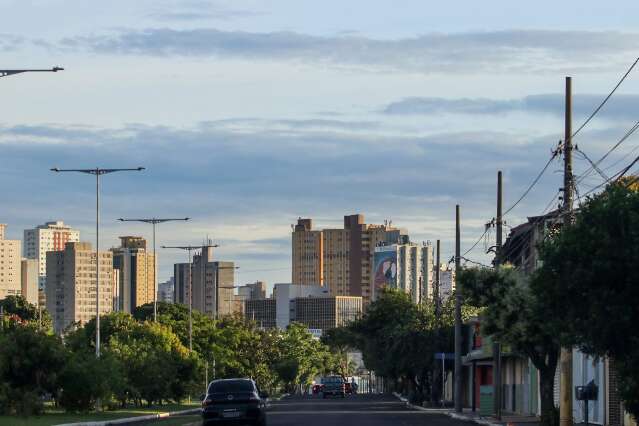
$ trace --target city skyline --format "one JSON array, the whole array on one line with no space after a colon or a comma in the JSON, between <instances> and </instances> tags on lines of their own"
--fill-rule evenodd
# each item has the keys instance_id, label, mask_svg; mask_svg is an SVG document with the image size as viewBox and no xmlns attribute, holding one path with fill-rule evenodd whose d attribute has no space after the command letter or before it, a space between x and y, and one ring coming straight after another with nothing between
<instances>
[{"instance_id":1,"label":"city skyline","mask_svg":"<svg viewBox=\"0 0 639 426\"><path fill-rule=\"evenodd\" d=\"M413 241L442 239L442 261L451 258L454 233L454 205L462 199L462 250L470 248L483 231L483 225L494 216L495 169L503 169L506 208L520 197L563 133L563 75L574 75L575 127L587 117L633 61L639 42L631 17L639 5L625 1L613 6L581 2L580 18L567 23L558 16L569 7L548 2L557 13L549 17L540 6L494 2L466 8L413 2L401 9L388 3L324 2L321 6L282 1L269 3L204 1L117 2L84 10L75 2L53 1L39 7L41 16L64 17L64 27L32 16L30 5L13 1L0 6L1 15L16 17L2 27L6 36L0 43L5 67L62 65L66 70L44 78L27 74L2 81L3 97L13 102L0 121L1 174L0 189L7 202L0 211L0 221L10 224L8 238L18 239L21 231L58 218L80 230L84 241L94 241L92 184L63 175L51 180L50 167L145 166L149 170L138 176L113 176L103 182L102 247L116 246L118 236L129 233L150 239L150 232L143 224L123 228L115 218L145 216L151 212L194 217L188 225L163 229L160 244L196 244L210 236L219 246L216 259L237 262L237 282L288 282L291 271L290 226L300 217L313 217L319 228L334 228L345 214L364 213L371 224L388 220L409 230ZM592 158L597 158L631 126L639 99L639 82L630 78L575 142ZM540 213L562 182L558 174L548 173L531 193L505 220L512 225L523 223L530 212ZM158 254L160 282L170 278L173 264L186 261L180 253L162 252ZM487 262L482 243L467 257ZM581 173L589 164L576 155L575 172ZM609 158L610 165L628 151L623 148ZM584 184L600 184L595 174Z\"/></svg>"}]
</instances>

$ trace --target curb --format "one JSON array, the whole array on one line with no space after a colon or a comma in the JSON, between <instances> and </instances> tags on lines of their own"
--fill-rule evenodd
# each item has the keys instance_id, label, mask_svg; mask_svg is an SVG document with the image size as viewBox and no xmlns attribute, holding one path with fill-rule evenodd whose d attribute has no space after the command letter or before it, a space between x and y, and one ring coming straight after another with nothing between
<instances>
[{"instance_id":1,"label":"curb","mask_svg":"<svg viewBox=\"0 0 639 426\"><path fill-rule=\"evenodd\" d=\"M137 423L152 420L165 418L182 415L196 414L200 412L199 408L192 409L173 412L164 412L148 415L102 421L84 422L68 423L56 425L54 426L103 426L123 424Z\"/></svg>"},{"instance_id":2,"label":"curb","mask_svg":"<svg viewBox=\"0 0 639 426\"><path fill-rule=\"evenodd\" d=\"M448 416L454 419L463 421L467 421L484 426L504 426L500 423L491 422L491 421L479 418L475 418L456 413L451 411L447 413Z\"/></svg>"},{"instance_id":3,"label":"curb","mask_svg":"<svg viewBox=\"0 0 639 426\"><path fill-rule=\"evenodd\" d=\"M391 393L401 401L405 403L407 407L421 411L426 412L433 414L445 414L450 415L450 410L445 408L427 408L412 404L408 400L408 399L402 396L396 392ZM502 426L500 425L494 425L497 426Z\"/></svg>"}]
</instances>

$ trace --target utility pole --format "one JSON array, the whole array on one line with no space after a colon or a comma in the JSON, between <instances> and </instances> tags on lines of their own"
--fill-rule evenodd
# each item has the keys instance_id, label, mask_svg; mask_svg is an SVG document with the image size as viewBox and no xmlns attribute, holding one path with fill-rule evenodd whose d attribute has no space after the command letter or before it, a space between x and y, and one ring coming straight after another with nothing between
<instances>
[{"instance_id":1,"label":"utility pole","mask_svg":"<svg viewBox=\"0 0 639 426\"><path fill-rule=\"evenodd\" d=\"M437 320L439 320L441 305L441 293L440 295L441 289L440 281L441 263L440 254L441 246L439 238L436 243L436 258L435 281L434 295L435 307L435 315Z\"/></svg>"},{"instance_id":2,"label":"utility pole","mask_svg":"<svg viewBox=\"0 0 639 426\"><path fill-rule=\"evenodd\" d=\"M564 228L569 227L572 222L573 186L572 159L572 82L571 77L566 77L565 82L565 116L564 153L564 175L563 198L563 224ZM560 426L572 426L573 422L572 389L572 347L562 347L560 354Z\"/></svg>"},{"instance_id":3,"label":"utility pole","mask_svg":"<svg viewBox=\"0 0 639 426\"><path fill-rule=\"evenodd\" d=\"M456 412L462 413L462 365L461 360L462 338L461 303L461 289L459 283L458 276L461 270L460 265L460 206L456 204L456 231L455 254L455 271L456 277L455 286L455 340L454 344L455 352L454 377L454 404Z\"/></svg>"},{"instance_id":4,"label":"utility pole","mask_svg":"<svg viewBox=\"0 0 639 426\"><path fill-rule=\"evenodd\" d=\"M502 390L501 357L501 343L496 341L493 344L493 372L494 394L494 413L497 420L501 420L502 398ZM497 195L496 237L495 258L494 264L496 269L498 269L501 263L501 252L503 232L502 203L503 198L502 185L502 172L498 170Z\"/></svg>"}]
</instances>

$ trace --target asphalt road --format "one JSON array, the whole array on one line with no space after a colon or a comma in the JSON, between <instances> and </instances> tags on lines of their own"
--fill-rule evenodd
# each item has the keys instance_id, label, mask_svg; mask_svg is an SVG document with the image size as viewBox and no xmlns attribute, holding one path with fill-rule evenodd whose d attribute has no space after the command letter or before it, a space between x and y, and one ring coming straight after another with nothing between
<instances>
[{"instance_id":1,"label":"asphalt road","mask_svg":"<svg viewBox=\"0 0 639 426\"><path fill-rule=\"evenodd\" d=\"M467 422L458 421L440 413L426 412L409 408L395 397L386 395L356 395L345 398L325 399L317 397L294 397L272 402L267 414L267 426L282 426L286 425L299 426L395 426L468 426ZM184 416L160 421L149 422L148 425L169 426L198 426L202 424L199 416Z\"/></svg>"},{"instance_id":2,"label":"asphalt road","mask_svg":"<svg viewBox=\"0 0 639 426\"><path fill-rule=\"evenodd\" d=\"M334 425L345 426L426 426L467 426L469 423L454 420L443 414L426 412L408 408L393 396L377 395L356 395L341 399L323 399L315 397L297 398L291 398L272 403L270 409L267 413L268 426L298 425L311 426L330 426Z\"/></svg>"}]
</instances>

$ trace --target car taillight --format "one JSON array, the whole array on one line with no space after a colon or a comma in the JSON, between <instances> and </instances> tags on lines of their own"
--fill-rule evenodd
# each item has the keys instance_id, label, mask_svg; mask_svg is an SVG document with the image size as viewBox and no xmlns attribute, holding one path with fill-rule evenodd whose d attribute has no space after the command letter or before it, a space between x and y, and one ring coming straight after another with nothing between
<instances>
[{"instance_id":1,"label":"car taillight","mask_svg":"<svg viewBox=\"0 0 639 426\"><path fill-rule=\"evenodd\" d=\"M260 397L255 393L252 393L249 398L250 401L260 401Z\"/></svg>"},{"instance_id":2,"label":"car taillight","mask_svg":"<svg viewBox=\"0 0 639 426\"><path fill-rule=\"evenodd\" d=\"M202 401L202 406L205 407L209 406L213 404L213 400L208 398L207 398Z\"/></svg>"}]
</instances>

